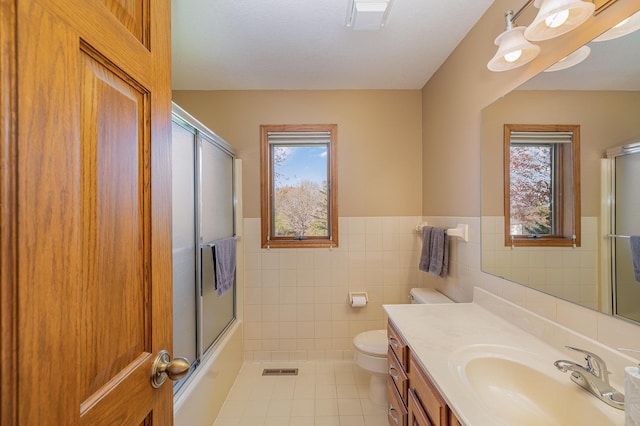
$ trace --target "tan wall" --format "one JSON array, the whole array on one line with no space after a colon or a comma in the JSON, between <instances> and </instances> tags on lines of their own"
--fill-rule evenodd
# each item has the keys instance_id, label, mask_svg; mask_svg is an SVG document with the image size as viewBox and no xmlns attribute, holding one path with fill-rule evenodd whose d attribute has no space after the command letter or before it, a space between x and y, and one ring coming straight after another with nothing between
<instances>
[{"instance_id":1,"label":"tan wall","mask_svg":"<svg viewBox=\"0 0 640 426\"><path fill-rule=\"evenodd\" d=\"M509 9L516 10L522 6L523 1L507 0L496 0L484 15L426 85L423 89L423 216L480 216L480 188L481 110L531 77L620 21L624 17L640 9L639 0L619 0L603 12L592 18L582 27L556 39L541 43L542 52L534 61L520 68L500 73L489 72L485 65L495 53L496 47L492 42L504 29L504 12ZM522 23L531 22L523 17Z\"/></svg>"},{"instance_id":2,"label":"tan wall","mask_svg":"<svg viewBox=\"0 0 640 426\"><path fill-rule=\"evenodd\" d=\"M343 217L386 216L413 216L421 214L422 179L421 91L417 90L380 90L376 91L173 91L173 98L175 102L228 142L243 161L244 205L245 217L260 217L260 189L259 124L338 124L338 147L339 215Z\"/></svg>"},{"instance_id":3,"label":"tan wall","mask_svg":"<svg viewBox=\"0 0 640 426\"><path fill-rule=\"evenodd\" d=\"M566 91L514 91L502 99L494 103L482 111L482 216L501 216L503 211L503 125L507 123L514 124L580 124L581 194L581 210L583 216L600 216L600 159L605 157L606 149L640 136L640 121L637 116L640 109L640 92Z\"/></svg>"}]
</instances>

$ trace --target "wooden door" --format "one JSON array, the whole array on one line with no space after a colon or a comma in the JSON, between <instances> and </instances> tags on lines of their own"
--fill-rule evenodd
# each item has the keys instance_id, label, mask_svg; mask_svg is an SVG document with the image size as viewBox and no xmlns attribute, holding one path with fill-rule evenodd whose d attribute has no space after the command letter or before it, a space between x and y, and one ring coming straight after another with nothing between
<instances>
[{"instance_id":1,"label":"wooden door","mask_svg":"<svg viewBox=\"0 0 640 426\"><path fill-rule=\"evenodd\" d=\"M171 381L155 390L150 383L152 363L160 350L172 348L171 285L170 102L170 0L0 0L0 78L1 98L0 251L2 295L2 411L0 423L10 425L54 425L171 424L173 416Z\"/></svg>"}]
</instances>

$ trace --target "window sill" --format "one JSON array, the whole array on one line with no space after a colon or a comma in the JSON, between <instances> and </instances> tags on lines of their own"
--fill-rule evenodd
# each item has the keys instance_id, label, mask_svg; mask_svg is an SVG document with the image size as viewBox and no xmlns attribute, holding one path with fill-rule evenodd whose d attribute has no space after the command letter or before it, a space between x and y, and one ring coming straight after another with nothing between
<instances>
[{"instance_id":1,"label":"window sill","mask_svg":"<svg viewBox=\"0 0 640 426\"><path fill-rule=\"evenodd\" d=\"M513 239L505 239L505 247L574 247L574 240L569 238L548 237L530 238L523 237L521 238L516 237ZM575 241L575 247L580 247L581 245L580 239L578 236Z\"/></svg>"},{"instance_id":2,"label":"window sill","mask_svg":"<svg viewBox=\"0 0 640 426\"><path fill-rule=\"evenodd\" d=\"M320 240L309 239L305 240L272 240L268 242L262 241L262 248L335 248L339 247L338 242L336 241Z\"/></svg>"}]
</instances>

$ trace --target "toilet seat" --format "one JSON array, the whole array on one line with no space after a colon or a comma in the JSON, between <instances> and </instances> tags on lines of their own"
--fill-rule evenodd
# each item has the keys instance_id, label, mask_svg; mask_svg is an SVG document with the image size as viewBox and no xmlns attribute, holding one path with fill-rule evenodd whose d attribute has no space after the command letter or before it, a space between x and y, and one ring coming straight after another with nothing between
<instances>
[{"instance_id":1,"label":"toilet seat","mask_svg":"<svg viewBox=\"0 0 640 426\"><path fill-rule=\"evenodd\" d=\"M371 356L380 357L387 357L388 345L387 334L385 329L380 330L372 330L363 332L354 337L353 342L357 350Z\"/></svg>"}]
</instances>

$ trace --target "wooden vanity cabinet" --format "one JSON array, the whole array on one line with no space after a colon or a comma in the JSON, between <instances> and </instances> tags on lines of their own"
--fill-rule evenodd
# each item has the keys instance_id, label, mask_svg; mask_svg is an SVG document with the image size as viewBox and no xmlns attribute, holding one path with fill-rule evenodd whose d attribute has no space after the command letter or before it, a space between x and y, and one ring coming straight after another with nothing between
<instances>
[{"instance_id":1,"label":"wooden vanity cabinet","mask_svg":"<svg viewBox=\"0 0 640 426\"><path fill-rule=\"evenodd\" d=\"M406 343L391 321L388 322L388 335L389 341L388 360L389 376L387 381L389 402L387 415L390 426L462 426L414 357Z\"/></svg>"}]
</instances>

